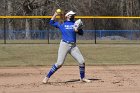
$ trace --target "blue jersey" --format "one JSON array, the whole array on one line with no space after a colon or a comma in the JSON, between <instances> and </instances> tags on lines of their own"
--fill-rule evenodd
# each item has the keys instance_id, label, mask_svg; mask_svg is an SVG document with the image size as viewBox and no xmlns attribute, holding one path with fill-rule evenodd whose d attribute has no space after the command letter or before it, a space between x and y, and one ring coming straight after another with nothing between
<instances>
[{"instance_id":1,"label":"blue jersey","mask_svg":"<svg viewBox=\"0 0 140 93\"><path fill-rule=\"evenodd\" d=\"M53 21L55 20L50 20L50 24L55 27L60 29L60 30L62 34L62 40L64 40L70 42L76 42L76 33L73 28L75 21L63 21L65 22L61 24L58 22Z\"/></svg>"}]
</instances>

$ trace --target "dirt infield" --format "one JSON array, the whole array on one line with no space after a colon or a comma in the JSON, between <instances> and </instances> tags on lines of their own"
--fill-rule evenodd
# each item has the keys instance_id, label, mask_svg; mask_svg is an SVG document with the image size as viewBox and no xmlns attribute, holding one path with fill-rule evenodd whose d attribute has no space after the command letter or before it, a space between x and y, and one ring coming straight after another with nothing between
<instances>
[{"instance_id":1,"label":"dirt infield","mask_svg":"<svg viewBox=\"0 0 140 93\"><path fill-rule=\"evenodd\" d=\"M42 82L41 82L44 77L44 73L50 69L50 67L10 67L0 68L0 93L140 93L140 65L129 65L127 66L87 66L86 69L87 78L88 78L93 81L90 83L83 83L79 81L79 71L78 66L64 66L55 73L50 80L48 84L42 84Z\"/></svg>"}]
</instances>

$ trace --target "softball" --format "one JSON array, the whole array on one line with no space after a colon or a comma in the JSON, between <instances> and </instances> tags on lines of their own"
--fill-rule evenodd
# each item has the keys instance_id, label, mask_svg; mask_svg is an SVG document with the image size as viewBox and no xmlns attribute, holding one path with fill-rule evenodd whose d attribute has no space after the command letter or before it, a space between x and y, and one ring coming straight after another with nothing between
<instances>
[{"instance_id":1,"label":"softball","mask_svg":"<svg viewBox=\"0 0 140 93\"><path fill-rule=\"evenodd\" d=\"M61 13L61 9L57 9L56 11L57 13Z\"/></svg>"}]
</instances>

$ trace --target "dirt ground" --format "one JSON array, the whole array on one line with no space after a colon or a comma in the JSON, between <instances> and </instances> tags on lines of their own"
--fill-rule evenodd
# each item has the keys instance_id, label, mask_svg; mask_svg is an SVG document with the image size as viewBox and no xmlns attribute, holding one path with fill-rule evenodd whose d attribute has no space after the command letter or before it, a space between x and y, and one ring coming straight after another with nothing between
<instances>
[{"instance_id":1,"label":"dirt ground","mask_svg":"<svg viewBox=\"0 0 140 93\"><path fill-rule=\"evenodd\" d=\"M1 67L0 70L0 93L140 93L140 65L127 65L123 66L86 66L86 77L92 81L91 83L83 83L79 81L79 70L78 66L64 66L55 73L51 78L48 84L42 84L42 79L44 78L44 74L49 71L50 67Z\"/></svg>"}]
</instances>

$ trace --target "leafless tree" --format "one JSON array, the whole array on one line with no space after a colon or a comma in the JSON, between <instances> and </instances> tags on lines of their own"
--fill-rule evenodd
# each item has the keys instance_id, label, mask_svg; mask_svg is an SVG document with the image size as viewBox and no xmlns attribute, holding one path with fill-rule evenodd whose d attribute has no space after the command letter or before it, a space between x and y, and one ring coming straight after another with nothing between
<instances>
[{"instance_id":1,"label":"leafless tree","mask_svg":"<svg viewBox=\"0 0 140 93\"><path fill-rule=\"evenodd\" d=\"M4 15L5 9L5 5L6 5L6 11L7 11L6 15L51 15L54 13L57 8L61 8L63 11L72 10L77 12L77 15L82 15L105 16L139 16L140 14L140 1L138 0L6 0L9 1L5 4L5 0L1 0L0 7L0 15ZM103 30L112 29L118 29L122 30L124 29L126 30L135 29L139 30L140 28L140 20L138 19L83 19L83 20L85 24L85 28L83 29L105 29ZM49 19L32 19L34 20L28 19L17 19L11 19L13 20L8 20L8 29L11 30L25 30L26 32L26 38L30 38L30 30L37 30L48 29L48 26L50 29L49 23L48 25ZM0 29L2 29L3 28L1 24Z\"/></svg>"}]
</instances>

